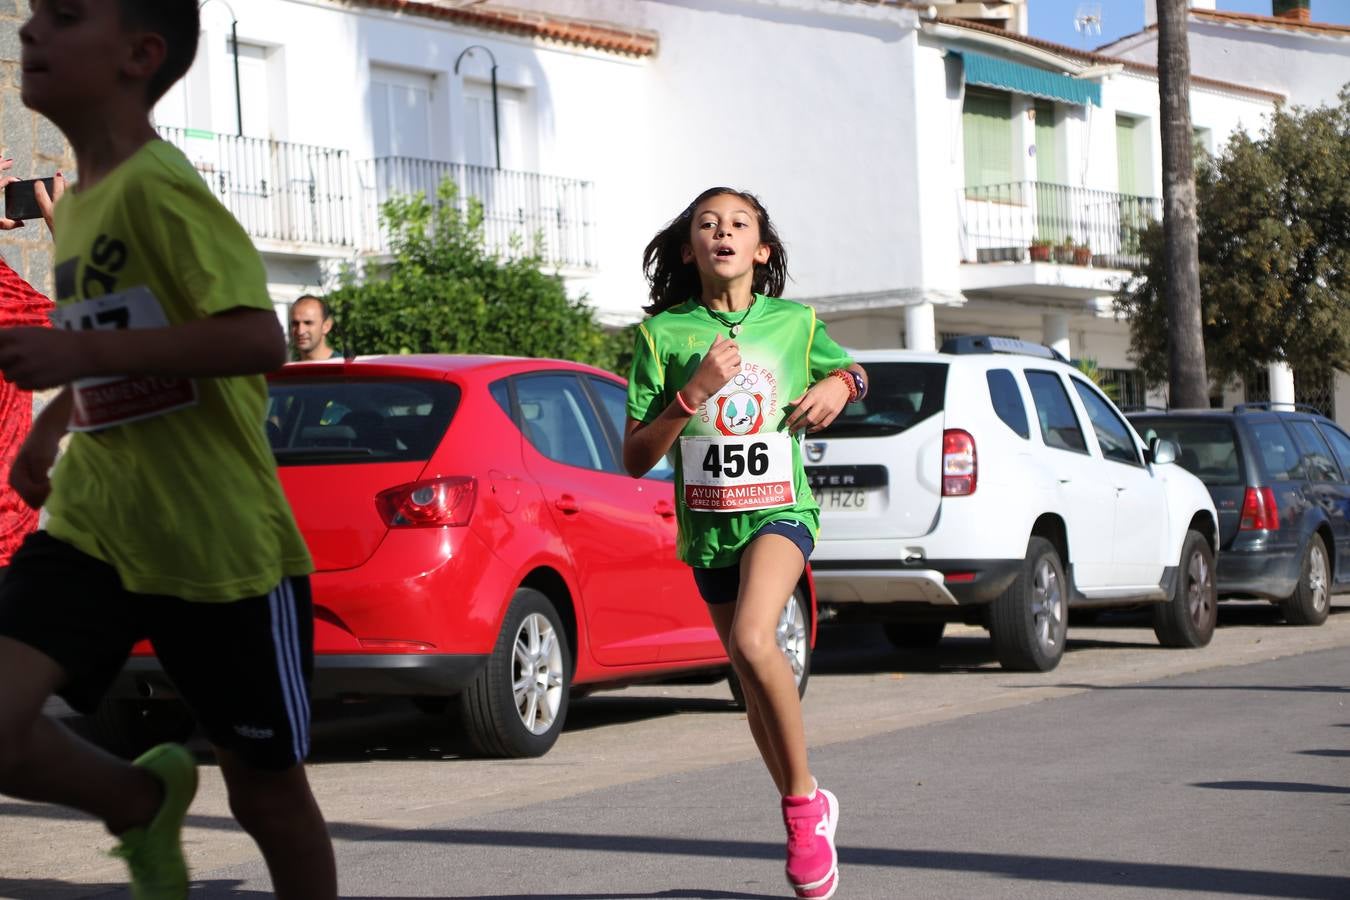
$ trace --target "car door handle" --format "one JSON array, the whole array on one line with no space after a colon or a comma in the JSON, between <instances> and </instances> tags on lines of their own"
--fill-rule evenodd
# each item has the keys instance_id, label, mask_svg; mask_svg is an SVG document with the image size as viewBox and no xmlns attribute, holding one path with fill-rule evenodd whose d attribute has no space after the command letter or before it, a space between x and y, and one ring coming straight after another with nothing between
<instances>
[{"instance_id":1,"label":"car door handle","mask_svg":"<svg viewBox=\"0 0 1350 900\"><path fill-rule=\"evenodd\" d=\"M653 509L656 514L664 518L668 518L673 517L676 513L674 505L670 502L665 500L661 500L654 505Z\"/></svg>"},{"instance_id":2,"label":"car door handle","mask_svg":"<svg viewBox=\"0 0 1350 900\"><path fill-rule=\"evenodd\" d=\"M580 508L573 495L563 494L555 502L555 508L567 514L574 514L579 512Z\"/></svg>"},{"instance_id":3,"label":"car door handle","mask_svg":"<svg viewBox=\"0 0 1350 900\"><path fill-rule=\"evenodd\" d=\"M1071 483L1073 479L1065 478L1058 479L1058 483L1062 485L1066 485Z\"/></svg>"}]
</instances>

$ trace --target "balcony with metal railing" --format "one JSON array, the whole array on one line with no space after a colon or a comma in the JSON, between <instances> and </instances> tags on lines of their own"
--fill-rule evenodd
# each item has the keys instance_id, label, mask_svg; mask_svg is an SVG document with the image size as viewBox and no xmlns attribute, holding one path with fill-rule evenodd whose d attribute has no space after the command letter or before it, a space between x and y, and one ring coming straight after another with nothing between
<instances>
[{"instance_id":1,"label":"balcony with metal railing","mask_svg":"<svg viewBox=\"0 0 1350 900\"><path fill-rule=\"evenodd\" d=\"M182 149L216 195L255 240L317 251L327 248L349 251L356 248L356 232L353 227L356 210L349 153L341 149L187 129L164 127L159 129L162 138Z\"/></svg>"},{"instance_id":2,"label":"balcony with metal railing","mask_svg":"<svg viewBox=\"0 0 1350 900\"><path fill-rule=\"evenodd\" d=\"M968 264L1026 264L962 266L962 290L1012 291L1075 300L1111 293L1139 264L1138 239L1143 229L1162 214L1159 199L1034 181L1025 181L963 188L959 198L961 259Z\"/></svg>"},{"instance_id":3,"label":"balcony with metal railing","mask_svg":"<svg viewBox=\"0 0 1350 900\"><path fill-rule=\"evenodd\" d=\"M400 157L385 157L360 162L357 167L366 225L365 246L378 251L388 250L388 238L379 222L379 207L392 196L422 193L435 199L439 185L447 178L455 184L457 203L465 210L471 198L482 203L484 236L487 249L508 256L537 250L546 263L565 269L595 269L594 226L591 218L592 182L570 178L458 163Z\"/></svg>"},{"instance_id":4,"label":"balcony with metal railing","mask_svg":"<svg viewBox=\"0 0 1350 900\"><path fill-rule=\"evenodd\" d=\"M507 255L538 249L547 264L566 270L592 270L597 267L591 211L593 184L577 179L463 164L393 157L354 162L344 149L162 126L161 137L183 150L206 182L262 250L316 256L388 252L389 238L378 217L381 204L398 194L422 193L434 198L443 178L454 181L461 206L473 197L484 205L484 241L489 249Z\"/></svg>"}]
</instances>

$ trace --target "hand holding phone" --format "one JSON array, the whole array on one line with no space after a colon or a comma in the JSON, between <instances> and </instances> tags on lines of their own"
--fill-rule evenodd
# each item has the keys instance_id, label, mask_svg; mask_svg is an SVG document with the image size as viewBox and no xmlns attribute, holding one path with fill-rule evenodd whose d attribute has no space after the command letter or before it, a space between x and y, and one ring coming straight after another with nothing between
<instances>
[{"instance_id":1,"label":"hand holding phone","mask_svg":"<svg viewBox=\"0 0 1350 900\"><path fill-rule=\"evenodd\" d=\"M36 186L39 181L43 184L49 200L55 200L55 176L39 179L13 181L5 185L5 218L15 221L43 218L44 214L36 195Z\"/></svg>"}]
</instances>

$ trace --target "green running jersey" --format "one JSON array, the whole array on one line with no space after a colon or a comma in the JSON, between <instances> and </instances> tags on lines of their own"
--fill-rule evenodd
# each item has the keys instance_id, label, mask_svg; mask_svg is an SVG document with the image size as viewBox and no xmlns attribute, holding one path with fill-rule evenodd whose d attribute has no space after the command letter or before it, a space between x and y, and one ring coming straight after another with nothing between
<instances>
[{"instance_id":1,"label":"green running jersey","mask_svg":"<svg viewBox=\"0 0 1350 900\"><path fill-rule=\"evenodd\" d=\"M695 299L664 311L640 324L629 381L627 414L643 424L659 416L694 374L716 336L731 337L729 322L740 325L735 336L743 361L741 372L694 413L674 446L679 558L693 567L712 568L736 565L743 547L767 521L786 520L804 523L816 536L820 513L808 487L798 441L783 426L792 401L831 370L850 366L853 360L828 334L810 306L757 294L746 314L726 314L723 322Z\"/></svg>"}]
</instances>

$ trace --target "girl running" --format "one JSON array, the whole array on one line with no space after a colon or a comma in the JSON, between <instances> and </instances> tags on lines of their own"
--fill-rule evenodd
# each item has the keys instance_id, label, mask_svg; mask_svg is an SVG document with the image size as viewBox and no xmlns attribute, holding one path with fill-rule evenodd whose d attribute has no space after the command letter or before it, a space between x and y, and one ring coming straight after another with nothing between
<instances>
[{"instance_id":1,"label":"girl running","mask_svg":"<svg viewBox=\"0 0 1350 900\"><path fill-rule=\"evenodd\" d=\"M743 687L750 731L779 793L788 836L786 875L798 898L832 897L839 881L834 837L838 816L838 799L815 782L808 765L801 707L794 675L775 638L779 618L812 552L820 515L807 484L797 435L826 427L848 403L866 393L866 375L828 335L810 307L779 299L787 276L785 251L762 204L751 194L719 186L703 192L645 247L644 264L652 302L636 343L628 396L624 464L629 474L640 478L673 448L675 460L679 557L688 564Z\"/></svg>"}]
</instances>

